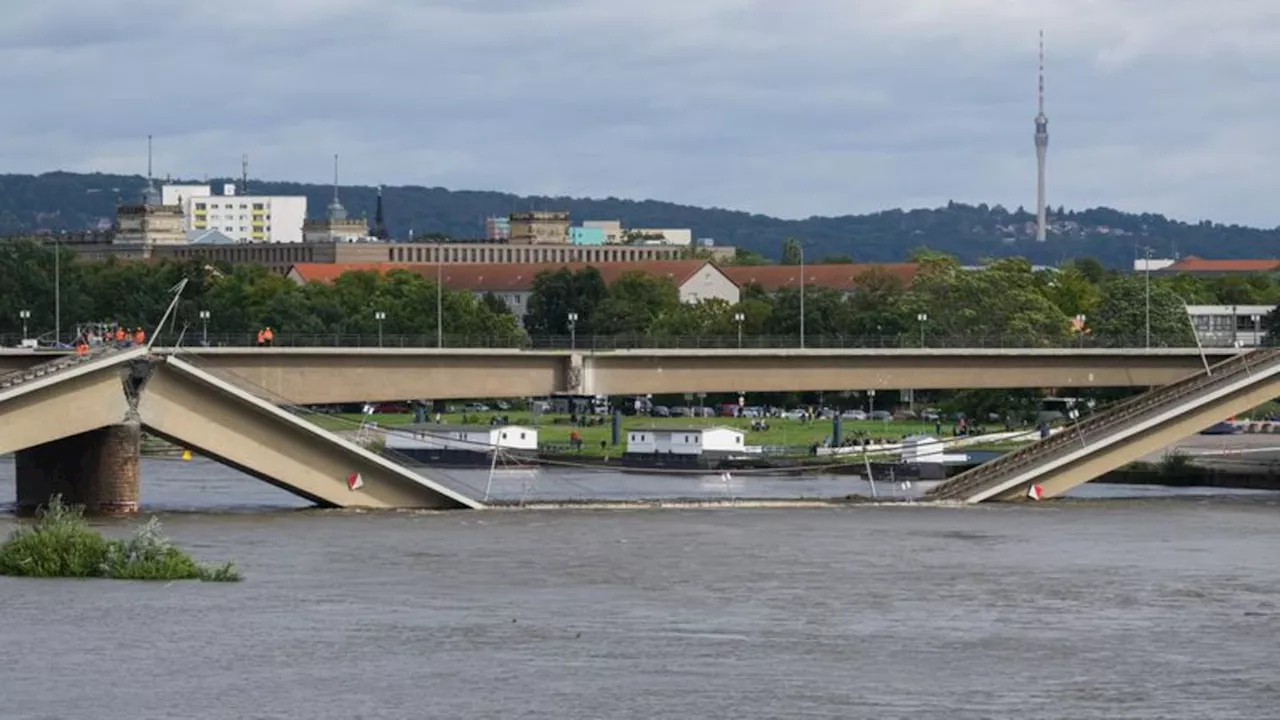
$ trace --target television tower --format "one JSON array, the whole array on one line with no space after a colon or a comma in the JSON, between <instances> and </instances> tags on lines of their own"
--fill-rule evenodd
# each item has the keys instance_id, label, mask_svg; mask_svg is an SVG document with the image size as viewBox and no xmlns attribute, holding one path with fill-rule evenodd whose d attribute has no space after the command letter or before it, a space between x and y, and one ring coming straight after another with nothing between
<instances>
[{"instance_id":1,"label":"television tower","mask_svg":"<svg viewBox=\"0 0 1280 720\"><path fill-rule=\"evenodd\" d=\"M1038 113L1035 119L1035 143L1037 159L1037 217L1036 242L1045 242L1047 226L1046 191L1046 156L1049 139L1048 132L1048 121L1044 107L1044 31L1040 30L1039 53Z\"/></svg>"}]
</instances>

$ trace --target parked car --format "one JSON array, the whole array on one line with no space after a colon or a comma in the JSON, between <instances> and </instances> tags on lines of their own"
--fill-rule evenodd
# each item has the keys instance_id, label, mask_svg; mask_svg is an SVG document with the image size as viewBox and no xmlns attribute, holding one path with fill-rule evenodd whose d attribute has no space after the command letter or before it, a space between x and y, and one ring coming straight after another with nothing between
<instances>
[{"instance_id":1,"label":"parked car","mask_svg":"<svg viewBox=\"0 0 1280 720\"><path fill-rule=\"evenodd\" d=\"M870 419L880 421L888 421L893 419L892 415L889 411L881 410L877 410L870 413Z\"/></svg>"},{"instance_id":2,"label":"parked car","mask_svg":"<svg viewBox=\"0 0 1280 720\"><path fill-rule=\"evenodd\" d=\"M657 405L652 407L650 415L656 417L670 417L673 416L669 407L661 405Z\"/></svg>"},{"instance_id":3,"label":"parked car","mask_svg":"<svg viewBox=\"0 0 1280 720\"><path fill-rule=\"evenodd\" d=\"M484 403L474 402L466 404L463 408L464 412L488 412L491 408Z\"/></svg>"},{"instance_id":4,"label":"parked car","mask_svg":"<svg viewBox=\"0 0 1280 720\"><path fill-rule=\"evenodd\" d=\"M869 419L866 412L862 410L846 410L841 415L842 419L862 421Z\"/></svg>"}]
</instances>

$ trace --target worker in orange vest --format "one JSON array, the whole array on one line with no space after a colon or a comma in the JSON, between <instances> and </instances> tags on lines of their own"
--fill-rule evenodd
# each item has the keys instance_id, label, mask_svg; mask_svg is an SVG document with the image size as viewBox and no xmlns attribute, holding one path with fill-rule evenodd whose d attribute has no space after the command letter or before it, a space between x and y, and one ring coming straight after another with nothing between
<instances>
[{"instance_id":1,"label":"worker in orange vest","mask_svg":"<svg viewBox=\"0 0 1280 720\"><path fill-rule=\"evenodd\" d=\"M146 340L146 336L144 330L139 326L135 331L134 335L135 345L141 346L145 344Z\"/></svg>"},{"instance_id":2,"label":"worker in orange vest","mask_svg":"<svg viewBox=\"0 0 1280 720\"><path fill-rule=\"evenodd\" d=\"M88 345L82 340L77 343L76 348L76 352L77 356L83 356L87 355L88 351Z\"/></svg>"},{"instance_id":3,"label":"worker in orange vest","mask_svg":"<svg viewBox=\"0 0 1280 720\"><path fill-rule=\"evenodd\" d=\"M265 329L260 329L257 333L256 342L259 347L263 346L265 341Z\"/></svg>"},{"instance_id":4,"label":"worker in orange vest","mask_svg":"<svg viewBox=\"0 0 1280 720\"><path fill-rule=\"evenodd\" d=\"M114 337L117 344L123 346L126 340L126 332L122 326L117 326L115 330Z\"/></svg>"},{"instance_id":5,"label":"worker in orange vest","mask_svg":"<svg viewBox=\"0 0 1280 720\"><path fill-rule=\"evenodd\" d=\"M266 327L263 331L263 336L264 344L269 346L272 345L274 338L274 333L270 327Z\"/></svg>"}]
</instances>

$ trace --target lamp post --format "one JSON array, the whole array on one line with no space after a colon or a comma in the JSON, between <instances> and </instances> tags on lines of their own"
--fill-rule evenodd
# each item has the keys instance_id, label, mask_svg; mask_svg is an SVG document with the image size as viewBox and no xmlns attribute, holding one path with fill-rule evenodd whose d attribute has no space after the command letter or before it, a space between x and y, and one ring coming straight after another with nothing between
<instances>
[{"instance_id":1,"label":"lamp post","mask_svg":"<svg viewBox=\"0 0 1280 720\"><path fill-rule=\"evenodd\" d=\"M737 343L738 349L742 349L743 339L743 324L745 320L745 315L741 312L734 313L734 320L737 324Z\"/></svg>"},{"instance_id":2,"label":"lamp post","mask_svg":"<svg viewBox=\"0 0 1280 720\"><path fill-rule=\"evenodd\" d=\"M571 335L571 350L576 349L576 325L579 317L577 312L570 312L567 317L569 330Z\"/></svg>"},{"instance_id":3,"label":"lamp post","mask_svg":"<svg viewBox=\"0 0 1280 720\"><path fill-rule=\"evenodd\" d=\"M1079 346L1083 349L1084 342L1086 315L1084 314L1079 314L1075 316L1076 326L1076 330L1079 336Z\"/></svg>"},{"instance_id":4,"label":"lamp post","mask_svg":"<svg viewBox=\"0 0 1280 720\"><path fill-rule=\"evenodd\" d=\"M61 336L60 329L61 312L60 278L60 245L55 234L54 239L55 281L55 326L54 347L59 345Z\"/></svg>"},{"instance_id":5,"label":"lamp post","mask_svg":"<svg viewBox=\"0 0 1280 720\"><path fill-rule=\"evenodd\" d=\"M443 257L441 243L437 239L436 248L436 265L437 271L436 276L437 294L436 292L437 308L437 348L442 348L442 273Z\"/></svg>"},{"instance_id":6,"label":"lamp post","mask_svg":"<svg viewBox=\"0 0 1280 720\"><path fill-rule=\"evenodd\" d=\"M804 243L798 243L800 264L799 263L800 315L800 349L805 349L805 297L806 293L805 280L805 270Z\"/></svg>"},{"instance_id":7,"label":"lamp post","mask_svg":"<svg viewBox=\"0 0 1280 720\"><path fill-rule=\"evenodd\" d=\"M198 315L202 322L202 344L207 347L208 345L208 323L210 316L210 310L200 310Z\"/></svg>"},{"instance_id":8,"label":"lamp post","mask_svg":"<svg viewBox=\"0 0 1280 720\"><path fill-rule=\"evenodd\" d=\"M378 324L378 344L379 348L383 347L383 323L386 318L386 313L383 311L375 311L375 319Z\"/></svg>"},{"instance_id":9,"label":"lamp post","mask_svg":"<svg viewBox=\"0 0 1280 720\"><path fill-rule=\"evenodd\" d=\"M1144 265L1145 287L1145 346L1149 350L1151 346L1151 325L1150 268L1152 249L1148 246L1143 247L1145 256Z\"/></svg>"},{"instance_id":10,"label":"lamp post","mask_svg":"<svg viewBox=\"0 0 1280 720\"><path fill-rule=\"evenodd\" d=\"M30 311L24 309L19 312L19 316L22 321L22 338L24 345L28 337L28 321L30 317Z\"/></svg>"},{"instance_id":11,"label":"lamp post","mask_svg":"<svg viewBox=\"0 0 1280 720\"><path fill-rule=\"evenodd\" d=\"M920 312L917 316L917 320L919 324L920 338L920 347L925 348L925 324L928 319L927 313Z\"/></svg>"},{"instance_id":12,"label":"lamp post","mask_svg":"<svg viewBox=\"0 0 1280 720\"><path fill-rule=\"evenodd\" d=\"M876 393L875 389L870 389L867 391L868 399L868 420L872 419L872 416L874 412L874 401Z\"/></svg>"}]
</instances>

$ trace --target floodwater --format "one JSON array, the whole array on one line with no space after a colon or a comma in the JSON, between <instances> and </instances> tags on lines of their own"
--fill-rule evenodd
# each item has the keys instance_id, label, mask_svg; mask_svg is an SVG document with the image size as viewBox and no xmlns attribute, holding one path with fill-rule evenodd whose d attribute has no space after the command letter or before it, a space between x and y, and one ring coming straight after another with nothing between
<instances>
[{"instance_id":1,"label":"floodwater","mask_svg":"<svg viewBox=\"0 0 1280 720\"><path fill-rule=\"evenodd\" d=\"M25 719L300 718L308 720L434 718L725 718L883 718L1258 719L1276 717L1280 706L1280 495L1097 486L1074 501L1012 507L945 508L856 506L816 509L588 510L397 513L306 511L289 495L206 462L145 461L143 498L177 542L205 560L235 559L247 578L239 584L153 583L0 579L0 717ZM0 462L0 499L12 499L12 463ZM831 478L821 492L841 492L855 480ZM107 532L125 532L137 521L102 521ZM526 481L511 481L502 492L525 491ZM17 522L3 515L0 533Z\"/></svg>"}]
</instances>

